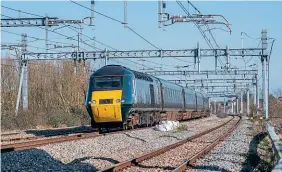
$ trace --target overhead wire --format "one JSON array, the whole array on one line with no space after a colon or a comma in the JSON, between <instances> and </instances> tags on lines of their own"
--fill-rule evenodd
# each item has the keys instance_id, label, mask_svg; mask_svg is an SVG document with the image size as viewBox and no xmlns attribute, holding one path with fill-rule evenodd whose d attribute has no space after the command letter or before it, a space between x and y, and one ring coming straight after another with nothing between
<instances>
[{"instance_id":1,"label":"overhead wire","mask_svg":"<svg viewBox=\"0 0 282 172\"><path fill-rule=\"evenodd\" d=\"M71 2L84 8L94 12L107 18L119 23L120 24L125 24L125 23L119 20L104 14L95 10L93 10L90 8L83 5L72 0L70 0ZM128 26L127 27L128 29L142 39L149 44L155 48L159 50L163 50L152 43L144 37L135 31L132 27ZM191 63L191 62L184 60L174 57L171 58L174 58L180 61Z\"/></svg>"},{"instance_id":2,"label":"overhead wire","mask_svg":"<svg viewBox=\"0 0 282 172\"><path fill-rule=\"evenodd\" d=\"M107 18L117 22L121 24L123 24L125 23L121 21L108 16L99 12L92 10L92 9L78 3L74 1L70 0L71 2L91 11L94 11L94 12L103 16ZM138 36L146 42L155 48L159 50L163 50L159 48L153 44L145 38L139 34L129 26L127 26L127 28ZM187 61L173 57L174 58L181 61L185 62L189 62ZM128 60L127 58L126 60ZM162 65L161 63L160 65Z\"/></svg>"},{"instance_id":3,"label":"overhead wire","mask_svg":"<svg viewBox=\"0 0 282 172\"><path fill-rule=\"evenodd\" d=\"M245 32L240 32L246 35L247 37L253 40L257 40L262 38L255 38L251 37Z\"/></svg>"},{"instance_id":4,"label":"overhead wire","mask_svg":"<svg viewBox=\"0 0 282 172\"><path fill-rule=\"evenodd\" d=\"M208 24L204 24L205 27L206 25L207 31L209 31L210 34L217 48L219 48L219 46L216 41L214 37ZM187 3L191 5L199 14L203 14L198 10L200 9L198 9L188 0L187 1Z\"/></svg>"},{"instance_id":5,"label":"overhead wire","mask_svg":"<svg viewBox=\"0 0 282 172\"><path fill-rule=\"evenodd\" d=\"M211 49L215 49L214 48L212 44L204 32L199 25L199 24L194 21L192 22L195 24L202 35ZM184 6L179 0L177 0L178 5L180 6L185 13L189 16L191 16L191 15ZM209 26L205 24L205 25L207 28L214 42L218 48L219 48L219 47L210 29L209 30ZM197 12L201 14L201 13L191 2L187 0L188 4L191 4L192 6ZM219 59L220 61L220 58Z\"/></svg>"},{"instance_id":6,"label":"overhead wire","mask_svg":"<svg viewBox=\"0 0 282 172\"><path fill-rule=\"evenodd\" d=\"M253 56L246 62L244 57L241 57L245 64L245 69L246 71L246 66L253 58ZM256 40L258 39L254 38L249 37L248 35L246 34L248 33L243 32L241 32L248 36L250 39ZM260 45L261 43L261 39L257 47L257 49Z\"/></svg>"},{"instance_id":7,"label":"overhead wire","mask_svg":"<svg viewBox=\"0 0 282 172\"><path fill-rule=\"evenodd\" d=\"M95 41L96 42L101 44L107 47L112 49L116 50L118 50L110 46L105 44L106 43L102 43L102 42L88 36L82 33L79 33L82 35ZM23 11L14 9L12 8L7 7L0 5L3 7L11 10L18 11L19 11L26 14L32 15L38 17L45 17L40 15L39 15ZM127 59L126 60L139 65L144 66L144 65L138 63ZM99 14L105 17L107 15L105 15L101 13L97 12ZM78 33L79 32L75 30L70 27L68 27L72 30ZM100 50L103 50L96 47L94 47L90 46L93 48ZM87 44L83 41L80 41L85 44ZM67 37L67 39L69 39L72 37ZM56 32L55 32L51 30L51 32L58 33ZM107 18L114 19L110 17L109 17ZM57 41L51 41L54 42L59 42ZM59 33L59 35L63 35L61 34ZM68 45L72 45L74 44L70 44ZM78 4L80 3L75 3ZM10 16L5 16L8 17ZM74 40L73 37L72 39ZM45 40L47 39L42 39ZM117 21L116 19L115 21ZM45 29L44 27L43 29ZM51 42L50 40L49 42Z\"/></svg>"},{"instance_id":8,"label":"overhead wire","mask_svg":"<svg viewBox=\"0 0 282 172\"><path fill-rule=\"evenodd\" d=\"M130 30L145 41L154 47L160 50L162 50L156 46L149 41L139 34L134 30L130 27L128 27L129 29ZM39 17L45 17L43 16L42 16L26 12L19 10L14 9L7 7L1 5L2 7L12 10L20 12L27 14L32 15ZM120 24L124 24L123 22L108 16L99 12L95 11L94 12L103 16L110 19L120 23ZM93 10L80 4L75 2L76 1L69 0L72 2L80 6L88 9L92 11ZM50 31L59 35L69 38L69 37L60 33L50 30L47 29L49 31ZM89 46L88 44L83 41L81 42ZM47 28L43 28L39 27L40 28L46 30L46 29ZM7 17L11 18L12 17L6 16ZM179 60L178 58L174 57L175 58ZM76 40L74 39L72 38L72 40ZM184 60L180 60L182 61L184 61ZM3 16L5 16L4 14ZM100 43L99 41L98 43ZM135 61L134 63L136 63ZM162 65L161 63L160 65Z\"/></svg>"},{"instance_id":9,"label":"overhead wire","mask_svg":"<svg viewBox=\"0 0 282 172\"><path fill-rule=\"evenodd\" d=\"M117 22L121 24L125 24L123 22L118 20L106 15L95 10L94 12L107 18ZM132 28L128 26L129 29L140 37L145 41L154 47L158 49L160 48L157 47L153 44L147 40L139 34L132 29ZM91 11L93 11L92 9L78 3L74 1L70 0L73 3L82 7ZM133 63L143 66L145 65L129 60L130 59L123 59L128 61L130 62ZM103 42L102 45L104 45L109 48L114 49L112 50L118 51L118 49L112 47L104 44ZM94 38L91 38L87 36L89 38L91 39L89 40L94 40L95 42ZM99 43L102 43L98 41L96 41Z\"/></svg>"},{"instance_id":10,"label":"overhead wire","mask_svg":"<svg viewBox=\"0 0 282 172\"><path fill-rule=\"evenodd\" d=\"M28 39L29 38L35 39L32 41L27 41L27 43L29 43L37 41L45 41L45 39L36 37L30 36L27 35ZM1 31L6 33L15 35L22 36L21 34L17 33L4 30ZM74 45L72 44L66 43L57 41L53 41L49 40L47 41L54 43L58 43L68 45ZM29 44L27 45L30 47L36 48L38 49L42 49L46 50L46 48L36 47L38 46L33 46ZM61 51L57 51L53 49L47 49L55 52L63 52ZM85 48L84 50L86 50Z\"/></svg>"},{"instance_id":11,"label":"overhead wire","mask_svg":"<svg viewBox=\"0 0 282 172\"><path fill-rule=\"evenodd\" d=\"M47 39L32 36L27 35L28 38L36 39L34 41L36 40L37 41L41 40L44 41ZM15 35L22 36L22 34L17 33L9 31L3 30L0 31ZM57 41L47 40L50 42L64 44L69 45L73 45L68 43ZM26 42L30 42L32 41L28 41Z\"/></svg>"},{"instance_id":12,"label":"overhead wire","mask_svg":"<svg viewBox=\"0 0 282 172\"><path fill-rule=\"evenodd\" d=\"M100 15L112 20L122 24L125 24L123 22L114 18L99 12L95 10L94 12ZM72 0L70 0L71 2L77 4L77 5L90 10L93 11L92 9L82 5Z\"/></svg>"},{"instance_id":13,"label":"overhead wire","mask_svg":"<svg viewBox=\"0 0 282 172\"><path fill-rule=\"evenodd\" d=\"M70 37L65 35L58 32L56 32L52 30L38 26L36 27L38 28L52 32L64 37L67 38L68 38L72 39L70 40L79 41L73 38L70 38ZM93 48L93 46L89 44L84 42L85 41L81 41L82 43L88 46ZM1 14L2 16L12 19L17 19L15 18ZM27 23L29 22L24 22Z\"/></svg>"},{"instance_id":14,"label":"overhead wire","mask_svg":"<svg viewBox=\"0 0 282 172\"><path fill-rule=\"evenodd\" d=\"M46 50L46 48L42 48L42 47L35 46L28 44L27 44L28 46L29 47L30 47L38 49ZM21 36L21 34L16 33L3 30L1 31L5 32L9 34L12 34ZM63 51L59 51L52 49L48 49L54 52L61 52ZM26 36L34 39L35 39L35 38L36 37ZM31 43L29 42L35 42L33 41L27 41L27 43ZM38 41L40 38L37 38L36 40Z\"/></svg>"},{"instance_id":15,"label":"overhead wire","mask_svg":"<svg viewBox=\"0 0 282 172\"><path fill-rule=\"evenodd\" d=\"M45 17L40 15L39 15L23 11L3 6L2 7L12 10L21 12L27 14L39 17ZM82 35L91 39L92 40L105 46L112 49L116 50L118 50L101 42L89 37L89 36L86 35L82 33L79 33ZM129 28L129 29L140 37L148 43L156 48L158 48L143 37L131 28ZM124 23L122 22L117 20L111 17L105 15L96 11L95 12L103 16L118 22L122 24ZM55 32L51 30L48 31L50 31L58 34L62 36L66 37L66 36L62 34ZM84 7L86 7L82 5L73 1L72 2L80 6ZM66 26L73 30L77 32L77 33L79 32L75 30L68 26ZM83 43L89 46L88 44L83 41L80 41ZM139 63L128 60L131 62L136 63L138 64ZM10 18L11 18L11 17L3 15L4 16ZM72 37L67 37L69 39ZM144 66L145 65L139 64L140 65ZM73 37L72 39L74 40ZM96 48L95 46L94 48ZM45 28L44 29L45 31Z\"/></svg>"},{"instance_id":16,"label":"overhead wire","mask_svg":"<svg viewBox=\"0 0 282 172\"><path fill-rule=\"evenodd\" d=\"M39 14L30 13L28 12L15 9L1 5L2 7L12 10L27 14L32 15L37 17L41 17L43 18L47 16L37 15ZM111 48L113 48L109 46L104 43L102 43L102 42L92 38L82 33L79 33L82 35L93 40L98 43L99 43L107 47ZM62 23L64 26L69 28L74 31L78 33L78 31L77 31L73 29L72 29L70 25L65 25L67 24ZM101 14L103 13L96 12L99 14L104 16L105 18L106 16L106 15ZM67 39L70 39L76 36L77 35L71 37L67 37ZM110 18L114 20L116 19L107 16L108 18ZM80 4L73 1L75 3L79 5ZM85 43L83 40L82 43ZM55 31L50 31L53 32Z\"/></svg>"},{"instance_id":17,"label":"overhead wire","mask_svg":"<svg viewBox=\"0 0 282 172\"><path fill-rule=\"evenodd\" d=\"M213 41L218 49L219 48L220 48L215 39L208 24L204 24L209 32L213 40ZM198 9L188 0L187 0L188 4L189 5L190 4L199 14L203 14L198 10L200 9ZM222 64L220 65L224 66L222 61L221 60L219 56L218 61ZM201 27L199 27L197 28L201 30ZM204 35L205 35L204 31L202 31ZM213 47L212 45L212 49L215 49ZM195 21L194 24L197 24ZM210 42L209 38L208 41ZM189 15L189 10L188 13Z\"/></svg>"},{"instance_id":18,"label":"overhead wire","mask_svg":"<svg viewBox=\"0 0 282 172\"><path fill-rule=\"evenodd\" d=\"M214 50L214 48L212 44L209 39L208 39L206 35L203 31L199 25L199 24L194 21L192 21L196 26L205 40L209 47ZM179 0L176 0L181 9L189 16L191 16L191 15L184 6ZM218 59L222 66L224 66L220 59L220 58ZM197 10L196 7L195 9ZM231 74L230 76L232 77ZM191 2L190 3L191 5Z\"/></svg>"}]
</instances>

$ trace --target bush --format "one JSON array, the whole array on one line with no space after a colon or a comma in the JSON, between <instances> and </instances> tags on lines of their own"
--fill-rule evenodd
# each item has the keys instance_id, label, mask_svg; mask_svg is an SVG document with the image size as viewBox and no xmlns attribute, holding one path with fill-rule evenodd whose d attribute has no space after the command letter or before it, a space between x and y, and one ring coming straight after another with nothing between
<instances>
[{"instance_id":1,"label":"bush","mask_svg":"<svg viewBox=\"0 0 282 172\"><path fill-rule=\"evenodd\" d=\"M186 131L187 130L187 126L182 124L178 126L177 129L178 132Z\"/></svg>"},{"instance_id":2,"label":"bush","mask_svg":"<svg viewBox=\"0 0 282 172\"><path fill-rule=\"evenodd\" d=\"M90 118L85 110L84 103L85 91L87 87L89 72L85 73L83 71L83 66L78 64L77 67L77 73L74 75L72 62L37 62L39 63L29 62L28 67L29 72L28 77L28 98L29 108L26 112L22 110L22 101L20 104L18 115L15 115L15 108L19 83L20 70L16 61L8 59L2 60L1 61L1 85L2 83L1 92L1 129L4 130L27 129L39 127L59 127L63 125L72 126L86 125L90 124Z\"/></svg>"}]
</instances>

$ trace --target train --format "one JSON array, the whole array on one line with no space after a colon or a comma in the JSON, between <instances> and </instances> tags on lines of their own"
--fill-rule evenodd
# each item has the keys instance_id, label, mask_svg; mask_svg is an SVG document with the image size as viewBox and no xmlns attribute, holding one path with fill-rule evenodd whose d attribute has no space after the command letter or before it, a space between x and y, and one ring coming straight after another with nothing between
<instances>
[{"instance_id":1,"label":"train","mask_svg":"<svg viewBox=\"0 0 282 172\"><path fill-rule=\"evenodd\" d=\"M91 119L91 126L98 129L101 133L105 128L108 131L114 128L120 128L125 130L130 128L134 128L144 126L152 126L164 120L176 120L180 121L189 119L209 116L210 114L208 99L201 93L174 83L140 72L128 68L120 65L107 65L92 73L89 78L85 101L85 105Z\"/></svg>"}]
</instances>

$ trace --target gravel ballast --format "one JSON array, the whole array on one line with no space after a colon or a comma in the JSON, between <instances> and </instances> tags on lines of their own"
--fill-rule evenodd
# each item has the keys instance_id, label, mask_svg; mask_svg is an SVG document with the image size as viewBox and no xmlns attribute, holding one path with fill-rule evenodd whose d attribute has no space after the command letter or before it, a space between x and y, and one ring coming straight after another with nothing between
<instances>
[{"instance_id":1,"label":"gravel ballast","mask_svg":"<svg viewBox=\"0 0 282 172\"><path fill-rule=\"evenodd\" d=\"M3 144L7 144L23 142L25 141L38 139L38 140L47 138L48 137L59 137L62 135L70 135L78 133L88 132L95 131L89 126L78 126L74 127L58 128L41 129L37 129L25 130L10 132L5 133L1 133L1 143ZM8 133L15 133L10 135L5 135Z\"/></svg>"},{"instance_id":2,"label":"gravel ballast","mask_svg":"<svg viewBox=\"0 0 282 172\"><path fill-rule=\"evenodd\" d=\"M103 136L94 138L48 145L35 149L23 151L10 152L2 154L2 165L1 167L2 171L79 171L94 171L105 168L128 159L174 143L183 139L221 124L230 119L232 117L223 118L219 118L213 115L206 118L181 123L187 126L188 130L182 131L172 131L166 132L156 131L150 128L123 133Z\"/></svg>"},{"instance_id":3,"label":"gravel ballast","mask_svg":"<svg viewBox=\"0 0 282 172\"><path fill-rule=\"evenodd\" d=\"M241 122L231 135L218 145L208 154L203 158L199 160L193 165L192 169L186 171L244 171L250 171L251 169L249 160L253 160L252 158L248 157L251 150L249 147L252 140L252 133L251 129L252 123L244 116Z\"/></svg>"},{"instance_id":4,"label":"gravel ballast","mask_svg":"<svg viewBox=\"0 0 282 172\"><path fill-rule=\"evenodd\" d=\"M161 171L170 171L178 167L179 166L189 158L195 155L218 138L220 136L233 126L238 119L235 119L229 123L221 128L215 130L202 136L184 144L177 147L173 149L171 149L164 153L139 163L135 166L133 166L122 171L128 172L132 171L133 172L144 171L148 172Z\"/></svg>"}]
</instances>

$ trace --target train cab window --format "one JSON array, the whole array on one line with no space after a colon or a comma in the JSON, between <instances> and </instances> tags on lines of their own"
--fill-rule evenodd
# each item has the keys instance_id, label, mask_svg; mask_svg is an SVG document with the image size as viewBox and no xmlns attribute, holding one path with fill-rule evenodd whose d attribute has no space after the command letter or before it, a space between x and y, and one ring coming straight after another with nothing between
<instances>
[{"instance_id":1,"label":"train cab window","mask_svg":"<svg viewBox=\"0 0 282 172\"><path fill-rule=\"evenodd\" d=\"M122 88L121 77L96 77L94 80L95 85L94 88L96 90L111 90L120 89Z\"/></svg>"}]
</instances>

